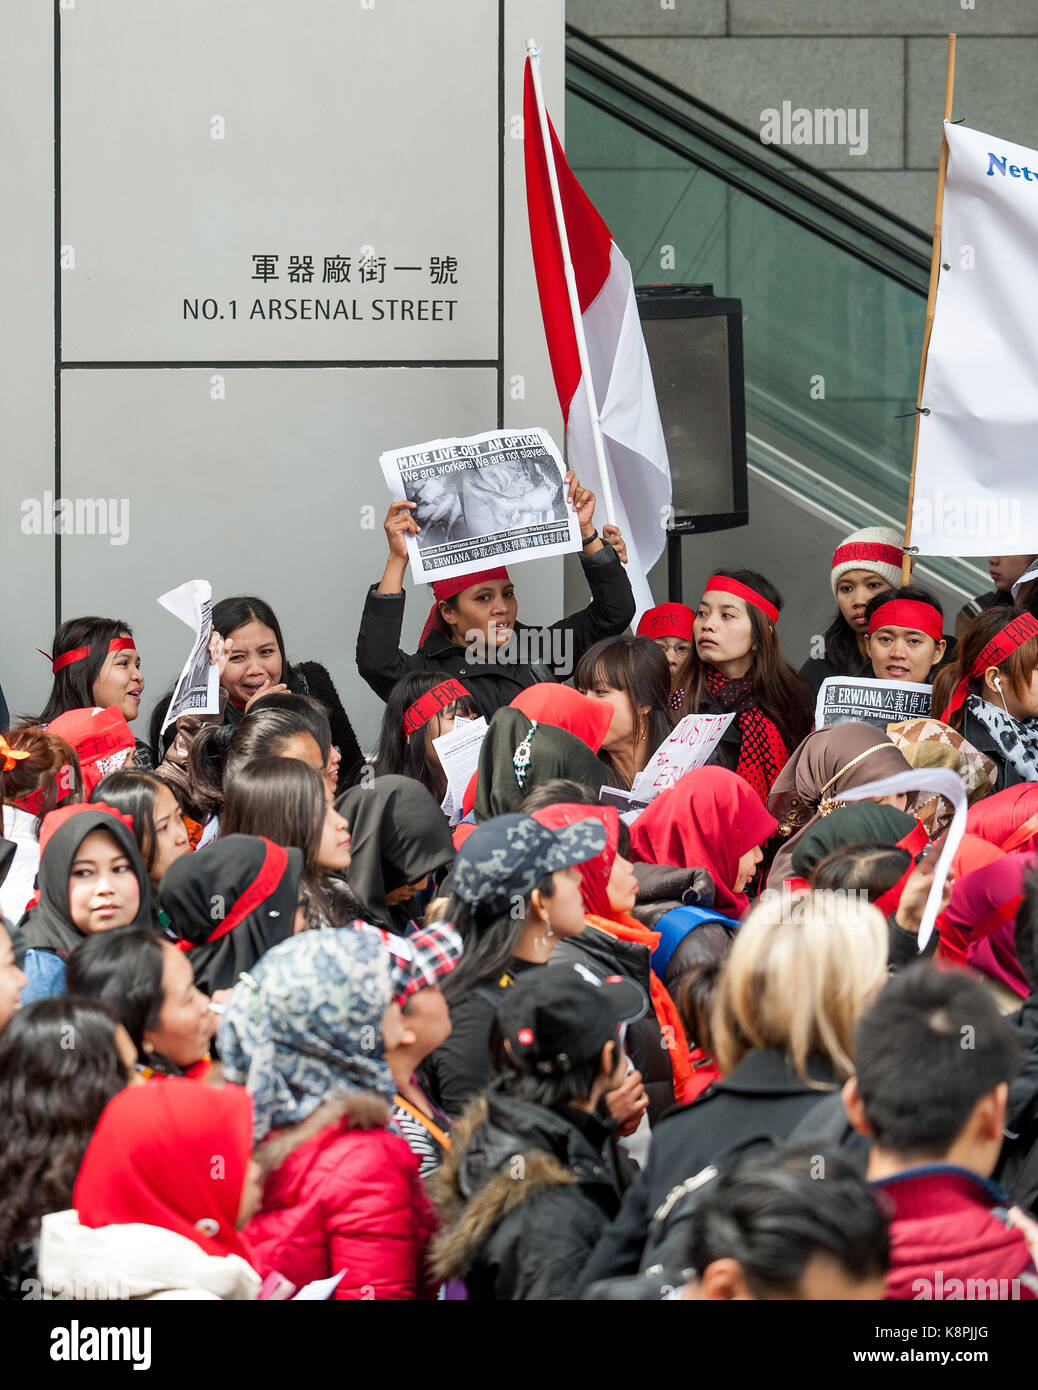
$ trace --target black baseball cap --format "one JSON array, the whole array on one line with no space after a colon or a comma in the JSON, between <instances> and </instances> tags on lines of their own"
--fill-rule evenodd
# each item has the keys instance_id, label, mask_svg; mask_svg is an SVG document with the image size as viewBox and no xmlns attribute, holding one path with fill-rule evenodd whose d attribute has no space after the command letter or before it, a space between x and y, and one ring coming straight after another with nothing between
<instances>
[{"instance_id":1,"label":"black baseball cap","mask_svg":"<svg viewBox=\"0 0 1038 1390\"><path fill-rule=\"evenodd\" d=\"M641 987L626 977L608 973L586 961L566 962L525 972L513 987L505 991L498 1012L498 1026L516 1065L538 1075L560 1075L597 1057L606 1043L618 1040L623 1026L643 1017L649 1004Z\"/></svg>"}]
</instances>

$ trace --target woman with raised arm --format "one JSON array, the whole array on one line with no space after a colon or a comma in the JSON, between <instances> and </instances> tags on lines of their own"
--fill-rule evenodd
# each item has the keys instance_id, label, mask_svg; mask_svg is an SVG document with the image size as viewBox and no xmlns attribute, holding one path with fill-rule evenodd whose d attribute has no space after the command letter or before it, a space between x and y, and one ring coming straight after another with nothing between
<instances>
[{"instance_id":1,"label":"woman with raised arm","mask_svg":"<svg viewBox=\"0 0 1038 1390\"><path fill-rule=\"evenodd\" d=\"M514 583L503 567L457 576L433 584L434 603L417 654L404 653L399 646L405 601L403 581L408 561L406 537L421 530L413 515L416 503L395 500L384 522L390 553L381 581L368 592L357 642L357 664L362 676L381 699L387 700L396 683L407 673L426 669L462 679L470 689L480 711L487 719L523 689L541 680L566 680L583 652L600 639L622 633L635 615L635 603L622 562L627 555L618 528L605 525L601 538L594 524L595 495L566 473L567 498L577 513L583 545L580 558L592 597L588 607L539 631L517 621L518 604Z\"/></svg>"}]
</instances>

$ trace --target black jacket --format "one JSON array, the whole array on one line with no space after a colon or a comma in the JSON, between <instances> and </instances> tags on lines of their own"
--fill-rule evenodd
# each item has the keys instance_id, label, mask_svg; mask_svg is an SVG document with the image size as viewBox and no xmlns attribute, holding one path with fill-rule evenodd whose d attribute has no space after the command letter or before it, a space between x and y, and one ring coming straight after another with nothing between
<instances>
[{"instance_id":1,"label":"black jacket","mask_svg":"<svg viewBox=\"0 0 1038 1390\"><path fill-rule=\"evenodd\" d=\"M871 663L868 657L862 658L856 669L849 671L839 669L825 657L808 658L799 669L799 673L816 699L822 683L830 677L847 676L862 678L874 678Z\"/></svg>"},{"instance_id":2,"label":"black jacket","mask_svg":"<svg viewBox=\"0 0 1038 1390\"><path fill-rule=\"evenodd\" d=\"M639 985L648 1000L650 996L651 955L648 948L637 943L618 940L599 928L589 926L578 936L560 942L548 957L547 966L576 962L584 958L612 973L623 975ZM673 1073L667 1049L655 1014L650 1006L646 1015L628 1026L625 1046L633 1064L641 1074L649 1102L649 1121L652 1125L667 1110L673 1107L675 1099Z\"/></svg>"},{"instance_id":3,"label":"black jacket","mask_svg":"<svg viewBox=\"0 0 1038 1390\"><path fill-rule=\"evenodd\" d=\"M808 1086L799 1076L781 1050L763 1049L748 1053L725 1080L713 1085L690 1105L678 1107L662 1118L654 1130L648 1162L627 1191L620 1212L601 1238L580 1279L581 1291L596 1280L637 1273L652 1216L673 1189L723 1156L727 1150L757 1137L768 1137L779 1143L786 1139L806 1113L839 1082L827 1058L813 1059L809 1074L829 1089Z\"/></svg>"},{"instance_id":4,"label":"black jacket","mask_svg":"<svg viewBox=\"0 0 1038 1390\"><path fill-rule=\"evenodd\" d=\"M462 679L471 691L480 711L489 720L496 709L509 704L521 690L544 680L569 678L580 655L598 640L623 633L636 613L629 579L613 548L608 545L592 556L579 556L593 598L586 608L541 630L517 621L516 633L540 631L545 635L538 648L544 660L534 665L468 662L466 650L441 633L433 632L415 655L399 649L406 594L379 594L375 585L368 592L357 641L356 659L360 674L380 698L386 701L394 686L404 675L417 671L430 671Z\"/></svg>"},{"instance_id":5,"label":"black jacket","mask_svg":"<svg viewBox=\"0 0 1038 1390\"><path fill-rule=\"evenodd\" d=\"M437 1278L463 1277L471 1301L561 1300L574 1298L581 1268L620 1202L609 1128L593 1117L565 1106L553 1109L508 1097L495 1087L475 1102L452 1134L452 1149L442 1168L429 1181L429 1192L444 1225L433 1246L432 1265Z\"/></svg>"},{"instance_id":6,"label":"black jacket","mask_svg":"<svg viewBox=\"0 0 1038 1390\"><path fill-rule=\"evenodd\" d=\"M473 985L461 998L450 1000L451 1033L447 1040L420 1064L418 1073L420 1081L430 1100L452 1119L459 1117L473 1098L486 1088L491 1074L490 1039L501 995L527 970L544 968L535 963L512 959L497 978Z\"/></svg>"}]
</instances>

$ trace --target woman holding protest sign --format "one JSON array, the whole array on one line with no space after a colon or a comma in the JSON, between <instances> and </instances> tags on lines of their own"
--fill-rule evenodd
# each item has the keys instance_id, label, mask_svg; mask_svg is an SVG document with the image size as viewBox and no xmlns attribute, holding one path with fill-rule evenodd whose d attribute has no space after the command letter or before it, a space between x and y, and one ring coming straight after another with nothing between
<instances>
[{"instance_id":1,"label":"woman holding protest sign","mask_svg":"<svg viewBox=\"0 0 1038 1390\"><path fill-rule=\"evenodd\" d=\"M877 680L931 684L935 671L943 662L949 643L943 633L943 611L939 602L926 591L915 586L903 586L879 593L867 605L865 611L865 646L872 673Z\"/></svg>"},{"instance_id":2,"label":"woman holding protest sign","mask_svg":"<svg viewBox=\"0 0 1038 1390\"><path fill-rule=\"evenodd\" d=\"M375 778L393 774L410 777L420 782L442 803L447 789L447 780L433 740L453 731L458 720L473 720L478 713L474 700L455 678L442 679L435 671L416 671L407 675L395 685L386 703L374 769Z\"/></svg>"},{"instance_id":3,"label":"woman holding protest sign","mask_svg":"<svg viewBox=\"0 0 1038 1390\"><path fill-rule=\"evenodd\" d=\"M707 581L696 612L693 647L680 681L686 692L678 715L733 712L736 716L723 735L712 760L739 773L764 799L789 757L812 727L813 703L809 689L781 653L776 627L783 600L772 584L761 575L748 569L718 569Z\"/></svg>"},{"instance_id":4,"label":"woman holding protest sign","mask_svg":"<svg viewBox=\"0 0 1038 1390\"><path fill-rule=\"evenodd\" d=\"M869 676L870 665L865 643L866 624L865 610L870 600L901 583L902 537L891 527L866 527L854 532L841 541L833 553L830 582L838 606L835 616L823 635L824 655L813 654L800 668L800 674L815 696L825 679L835 676Z\"/></svg>"},{"instance_id":5,"label":"woman holding protest sign","mask_svg":"<svg viewBox=\"0 0 1038 1390\"><path fill-rule=\"evenodd\" d=\"M503 566L448 578L433 584L434 602L416 654L405 653L399 646L405 599L403 581L408 562L406 539L421 530L413 515L416 503L394 500L384 522L390 553L380 583L369 590L357 640L357 663L361 675L380 698L387 701L396 683L409 672L427 670L464 680L482 714L488 719L523 689L542 680L563 680L571 675L578 658L597 640L623 632L635 614L634 598L622 562L626 553L618 527L604 526L601 538L594 525L595 495L570 472L566 474L567 500L576 510L583 546L580 559L593 597L588 607L541 630L517 622L518 604L514 584Z\"/></svg>"},{"instance_id":6,"label":"woman holding protest sign","mask_svg":"<svg viewBox=\"0 0 1038 1390\"><path fill-rule=\"evenodd\" d=\"M671 671L663 653L651 640L639 637L618 636L598 642L583 655L577 665L574 682L580 692L611 707L614 714L597 754L609 773L610 784L628 790L672 728L669 704Z\"/></svg>"}]
</instances>

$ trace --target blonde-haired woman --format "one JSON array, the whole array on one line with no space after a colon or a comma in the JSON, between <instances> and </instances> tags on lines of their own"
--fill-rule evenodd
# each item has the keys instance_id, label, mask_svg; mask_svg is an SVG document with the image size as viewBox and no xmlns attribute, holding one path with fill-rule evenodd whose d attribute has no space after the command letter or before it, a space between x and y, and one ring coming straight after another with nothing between
<instances>
[{"instance_id":1,"label":"blonde-haired woman","mask_svg":"<svg viewBox=\"0 0 1038 1390\"><path fill-rule=\"evenodd\" d=\"M627 1192L620 1211L601 1239L585 1271L582 1283L637 1272L652 1218L677 1188L741 1145L767 1137L777 1142L786 1140L824 1096L835 1094L853 1070L851 1042L856 1022L886 978L888 930L881 912L857 895L834 891L796 894L770 893L752 910L740 928L722 973L712 1021L713 1041L722 1079L689 1105L671 1111L656 1124L648 1162Z\"/></svg>"}]
</instances>

